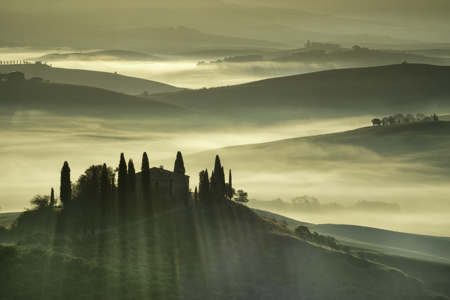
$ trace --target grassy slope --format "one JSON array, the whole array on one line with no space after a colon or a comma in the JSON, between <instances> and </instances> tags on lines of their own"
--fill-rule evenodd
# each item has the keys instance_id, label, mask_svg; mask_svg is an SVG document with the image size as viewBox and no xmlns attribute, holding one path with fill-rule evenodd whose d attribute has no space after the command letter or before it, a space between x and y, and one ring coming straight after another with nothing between
<instances>
[{"instance_id":1,"label":"grassy slope","mask_svg":"<svg viewBox=\"0 0 450 300\"><path fill-rule=\"evenodd\" d=\"M149 93L173 92L181 90L179 88L166 84L153 81L110 73L93 71L57 68L40 65L0 65L0 73L7 73L15 71L19 71L24 73L26 78L36 77L40 77L55 83L62 83L80 85L91 86L134 95L141 94L145 91Z\"/></svg>"},{"instance_id":2,"label":"grassy slope","mask_svg":"<svg viewBox=\"0 0 450 300\"><path fill-rule=\"evenodd\" d=\"M450 109L450 103L447 96L450 92L448 81L450 74L450 67L446 67L427 65L407 64L365 68L332 70L300 75L270 79L234 86L214 89L189 91L160 95L161 100L212 113L226 115L232 112L239 117L245 116L246 120L264 117L264 121L306 118L330 118L367 115L387 116L397 112L412 111L437 112Z\"/></svg>"},{"instance_id":3,"label":"grassy slope","mask_svg":"<svg viewBox=\"0 0 450 300\"><path fill-rule=\"evenodd\" d=\"M305 160L317 163L316 167L325 167L327 163L344 161L348 163L350 158L356 163L370 163L369 159L381 162L386 158L411 162L430 163L442 167L449 166L450 158L447 150L450 145L450 122L438 121L440 122L417 122L406 124L399 124L382 127L367 127L354 130L317 136L303 137L257 144L244 145L221 148L188 155L186 161L190 168L203 166L204 162L218 154L222 160L227 161L233 164L233 170L250 166L256 171L270 170L274 172L278 172L307 167ZM265 162L262 166L257 163L264 158ZM374 152L382 158L373 158ZM449 173L442 168L443 175Z\"/></svg>"},{"instance_id":4,"label":"grassy slope","mask_svg":"<svg viewBox=\"0 0 450 300\"><path fill-rule=\"evenodd\" d=\"M89 116L107 118L126 118L128 117L139 118L151 117L156 118L175 118L175 117L192 115L192 112L174 105L159 102L154 100L144 99L98 88L83 86L49 83L36 83L27 81L18 85L12 85L5 83L0 83L0 97L2 105L2 109L6 109L6 113L12 113L23 110L27 111L32 110L54 113L61 115L76 116Z\"/></svg>"},{"instance_id":5,"label":"grassy slope","mask_svg":"<svg viewBox=\"0 0 450 300\"><path fill-rule=\"evenodd\" d=\"M197 205L171 213L164 213L146 223L135 224L95 237L51 240L41 235L23 239L15 246L17 254L0 247L0 262L4 262L0 272L5 274L2 292L6 299L16 299L18 294L43 294L39 288L42 284L55 287L47 290L47 296L53 298L70 295L79 299L95 296L100 299L116 299L127 295L127 299L141 299L147 297L170 299L231 299L307 299L331 298L338 299L438 299L428 297L430 286L436 285L437 279L430 280L425 284L413 277L389 266L337 251L298 238L289 230L262 218L245 207L233 205L201 206ZM40 280L38 285L32 279L27 285L22 272L30 274L52 274L57 276L38 276ZM443 265L443 272L448 271L450 267ZM26 264L31 259L34 263Z\"/></svg>"},{"instance_id":6,"label":"grassy slope","mask_svg":"<svg viewBox=\"0 0 450 300\"><path fill-rule=\"evenodd\" d=\"M10 212L6 213L0 213L0 226L3 226L7 227L11 225L20 214L22 212Z\"/></svg>"},{"instance_id":7,"label":"grassy slope","mask_svg":"<svg viewBox=\"0 0 450 300\"><path fill-rule=\"evenodd\" d=\"M396 255L419 259L423 259L450 264L450 239L423 235L410 234L360 226L348 225L324 224L314 224L306 223L291 219L275 213L254 209L257 213L270 218L275 219L280 223L285 219L288 223L288 227L294 229L298 226L307 226L312 231L316 231L321 234L332 236L337 239L343 244L357 248L374 251L381 251L385 254L388 253Z\"/></svg>"}]
</instances>

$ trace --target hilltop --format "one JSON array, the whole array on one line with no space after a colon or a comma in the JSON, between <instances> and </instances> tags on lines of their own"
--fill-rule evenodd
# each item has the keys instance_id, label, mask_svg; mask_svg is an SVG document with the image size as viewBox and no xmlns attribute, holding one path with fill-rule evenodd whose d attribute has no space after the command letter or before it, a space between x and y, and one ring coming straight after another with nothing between
<instances>
[{"instance_id":1,"label":"hilltop","mask_svg":"<svg viewBox=\"0 0 450 300\"><path fill-rule=\"evenodd\" d=\"M167 61L167 59L160 57L147 54L130 51L122 50L107 50L103 51L99 51L80 53L66 53L62 54L58 53L47 54L40 57L35 58L31 58L28 60L39 61L50 61L73 60L92 60L109 61L113 60L134 61Z\"/></svg>"},{"instance_id":2,"label":"hilltop","mask_svg":"<svg viewBox=\"0 0 450 300\"><path fill-rule=\"evenodd\" d=\"M30 81L25 81L18 84L0 83L0 103L2 106L2 113L12 115L17 111L40 111L62 116L87 116L107 119L116 118L120 119L129 118L176 118L182 115L187 116L195 114L187 109L174 105L137 97L93 87L75 85L51 83L41 83Z\"/></svg>"},{"instance_id":3,"label":"hilltop","mask_svg":"<svg viewBox=\"0 0 450 300\"><path fill-rule=\"evenodd\" d=\"M52 298L65 297L111 299L127 298L132 299L152 298L191 299L257 299L276 299L333 297L339 299L370 297L377 299L447 299L448 291L442 291L441 284L447 280L450 266L442 263L440 273L427 274L425 282L399 269L393 268L386 264L366 259L349 250L345 252L327 246L328 238L317 239L298 236L292 231L260 216L244 206L230 202L221 204L188 206L184 209L160 214L145 222L130 224L95 236L82 238L54 237L39 233L23 238L13 246L0 246L0 260L3 264L0 273L10 275L4 277L2 293L7 299L16 299L18 295L29 297L42 294L41 284L50 286L44 293ZM26 280L22 273L35 274L50 273L55 276L39 277L39 282ZM23 289L17 290L12 288L26 282ZM429 263L420 267L419 272L430 267ZM24 263L31 258L34 263ZM441 274L437 279L432 274Z\"/></svg>"},{"instance_id":4,"label":"hilltop","mask_svg":"<svg viewBox=\"0 0 450 300\"><path fill-rule=\"evenodd\" d=\"M90 86L133 95L139 95L146 91L150 94L165 92L171 92L180 91L181 89L170 85L154 81L131 77L118 74L95 71L80 70L72 69L56 68L41 64L19 64L17 65L0 65L0 73L8 73L16 71L24 73L26 78L39 77L54 83L58 83L78 85Z\"/></svg>"},{"instance_id":5,"label":"hilltop","mask_svg":"<svg viewBox=\"0 0 450 300\"><path fill-rule=\"evenodd\" d=\"M450 74L450 67L414 64L400 64L388 66L332 70L292 76L275 78L233 86L172 93L158 95L159 100L189 108L229 118L242 119L255 122L271 122L312 118L321 119L358 116L365 115L389 115L399 111L421 111L427 113L443 111L450 109L450 103L447 96L450 92L448 81Z\"/></svg>"}]
</instances>

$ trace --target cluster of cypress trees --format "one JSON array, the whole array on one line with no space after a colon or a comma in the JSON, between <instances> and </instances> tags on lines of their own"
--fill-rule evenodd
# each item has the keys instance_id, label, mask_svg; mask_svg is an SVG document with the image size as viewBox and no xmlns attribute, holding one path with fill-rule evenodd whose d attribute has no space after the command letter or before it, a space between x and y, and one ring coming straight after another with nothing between
<instances>
[{"instance_id":1,"label":"cluster of cypress trees","mask_svg":"<svg viewBox=\"0 0 450 300\"><path fill-rule=\"evenodd\" d=\"M66 219L63 223L71 223L75 222L86 232L89 228L93 234L99 222L103 224L123 224L127 222L149 217L160 211L172 209L172 199L167 199L167 195L160 195L158 180L152 188L151 182L150 167L147 153L143 153L141 171L140 188L136 183L136 172L133 160L129 160L127 165L123 152L120 156L119 166L116 170L118 175L116 187L115 182L115 172L105 164L89 167L73 186L70 179L70 169L68 163L64 162L61 172L60 196L62 207L61 218ZM186 171L184 165L182 154L178 152L173 171L184 175ZM169 189L172 190L171 181Z\"/></svg>"},{"instance_id":2,"label":"cluster of cypress trees","mask_svg":"<svg viewBox=\"0 0 450 300\"><path fill-rule=\"evenodd\" d=\"M219 201L227 200L232 198L234 194L234 190L232 186L232 178L231 169L229 172L229 180L227 185L225 181L225 176L224 169L221 163L220 159L218 155L216 155L214 169L212 172L210 177L207 169L203 170L199 173L199 182L198 197L197 194L197 187L194 194L194 199L199 201L205 203L211 203Z\"/></svg>"}]
</instances>

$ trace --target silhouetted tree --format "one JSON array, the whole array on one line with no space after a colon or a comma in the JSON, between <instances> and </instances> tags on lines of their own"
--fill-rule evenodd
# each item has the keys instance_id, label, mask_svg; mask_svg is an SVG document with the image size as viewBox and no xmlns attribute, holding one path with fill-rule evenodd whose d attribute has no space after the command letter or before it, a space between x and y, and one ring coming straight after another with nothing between
<instances>
[{"instance_id":1,"label":"silhouetted tree","mask_svg":"<svg viewBox=\"0 0 450 300\"><path fill-rule=\"evenodd\" d=\"M118 211L119 217L121 222L125 222L126 217L127 213L126 209L128 192L128 188L127 177L128 177L127 170L127 165L123 153L121 153L118 175L118 207L119 213Z\"/></svg>"},{"instance_id":2,"label":"silhouetted tree","mask_svg":"<svg viewBox=\"0 0 450 300\"><path fill-rule=\"evenodd\" d=\"M227 195L229 199L232 199L235 193L232 186L232 177L231 168L229 171L229 180L227 188Z\"/></svg>"},{"instance_id":3,"label":"silhouetted tree","mask_svg":"<svg viewBox=\"0 0 450 300\"><path fill-rule=\"evenodd\" d=\"M201 171L199 174L199 201L206 203L210 202L211 198L210 193L210 183L209 179L208 170L206 169L205 171Z\"/></svg>"},{"instance_id":4,"label":"silhouetted tree","mask_svg":"<svg viewBox=\"0 0 450 300\"><path fill-rule=\"evenodd\" d=\"M43 195L35 195L30 202L30 203L33 207L33 209L42 209L48 207L50 200L50 196L46 195L42 196Z\"/></svg>"},{"instance_id":5,"label":"silhouetted tree","mask_svg":"<svg viewBox=\"0 0 450 300\"><path fill-rule=\"evenodd\" d=\"M150 167L148 157L146 152L144 152L143 155L141 169L141 186L142 200L144 209L144 213L147 217L152 215L153 213L153 208L151 188L150 177Z\"/></svg>"},{"instance_id":6,"label":"silhouetted tree","mask_svg":"<svg viewBox=\"0 0 450 300\"><path fill-rule=\"evenodd\" d=\"M425 116L423 113L417 113L415 117L416 119L421 120L426 117Z\"/></svg>"},{"instance_id":7,"label":"silhouetted tree","mask_svg":"<svg viewBox=\"0 0 450 300\"><path fill-rule=\"evenodd\" d=\"M388 123L391 125L395 124L396 122L395 118L393 116L389 116L388 119Z\"/></svg>"},{"instance_id":8,"label":"silhouetted tree","mask_svg":"<svg viewBox=\"0 0 450 300\"><path fill-rule=\"evenodd\" d=\"M177 154L174 166L174 172L177 173L184 175L185 175L186 170L185 169L184 163L182 155L180 151L178 151Z\"/></svg>"},{"instance_id":9,"label":"silhouetted tree","mask_svg":"<svg viewBox=\"0 0 450 300\"><path fill-rule=\"evenodd\" d=\"M197 202L198 200L198 196L197 185L195 188L194 197L194 201Z\"/></svg>"},{"instance_id":10,"label":"silhouetted tree","mask_svg":"<svg viewBox=\"0 0 450 300\"><path fill-rule=\"evenodd\" d=\"M247 204L245 203L249 202L248 197L248 193L243 191L244 190L238 190L236 194L238 196L233 199L238 203L243 204Z\"/></svg>"},{"instance_id":11,"label":"silhouetted tree","mask_svg":"<svg viewBox=\"0 0 450 300\"><path fill-rule=\"evenodd\" d=\"M50 206L53 207L54 207L55 203L54 189L52 188L51 187L51 191Z\"/></svg>"},{"instance_id":12,"label":"silhouetted tree","mask_svg":"<svg viewBox=\"0 0 450 300\"><path fill-rule=\"evenodd\" d=\"M86 214L86 218L88 229L90 229L92 234L95 234L96 218L100 209L100 180L101 166L92 166L93 168L92 176L90 181L90 185L88 198L88 202Z\"/></svg>"},{"instance_id":13,"label":"silhouetted tree","mask_svg":"<svg viewBox=\"0 0 450 300\"><path fill-rule=\"evenodd\" d=\"M127 181L128 185L128 199L127 204L128 208L127 209L129 213L129 217L132 219L136 218L137 211L136 200L136 196L135 192L136 188L136 174L133 160L129 158L128 169L128 177Z\"/></svg>"},{"instance_id":14,"label":"silhouetted tree","mask_svg":"<svg viewBox=\"0 0 450 300\"><path fill-rule=\"evenodd\" d=\"M111 191L109 175L108 169L106 164L103 164L102 169L101 175L100 190L100 211L102 214L106 214L110 212L112 207L111 198L110 200Z\"/></svg>"},{"instance_id":15,"label":"silhouetted tree","mask_svg":"<svg viewBox=\"0 0 450 300\"><path fill-rule=\"evenodd\" d=\"M211 178L211 190L215 201L219 200L223 200L223 199L227 194L227 188L226 190L224 171L220 161L220 159L218 155L216 155L214 170L212 173Z\"/></svg>"},{"instance_id":16,"label":"silhouetted tree","mask_svg":"<svg viewBox=\"0 0 450 300\"><path fill-rule=\"evenodd\" d=\"M397 114L394 116L395 120L399 123L402 123L404 119L405 118L403 114Z\"/></svg>"},{"instance_id":17,"label":"silhouetted tree","mask_svg":"<svg viewBox=\"0 0 450 300\"><path fill-rule=\"evenodd\" d=\"M72 184L70 178L70 174L71 170L70 169L67 161L65 161L61 170L60 189L60 198L61 202L64 207L67 206L70 201L72 197Z\"/></svg>"},{"instance_id":18,"label":"silhouetted tree","mask_svg":"<svg viewBox=\"0 0 450 300\"><path fill-rule=\"evenodd\" d=\"M408 114L404 117L407 118L409 119L409 122L414 122L414 116L410 114Z\"/></svg>"},{"instance_id":19,"label":"silhouetted tree","mask_svg":"<svg viewBox=\"0 0 450 300\"><path fill-rule=\"evenodd\" d=\"M301 237L311 237L311 233L309 229L305 226L298 226L295 230L295 234Z\"/></svg>"}]
</instances>

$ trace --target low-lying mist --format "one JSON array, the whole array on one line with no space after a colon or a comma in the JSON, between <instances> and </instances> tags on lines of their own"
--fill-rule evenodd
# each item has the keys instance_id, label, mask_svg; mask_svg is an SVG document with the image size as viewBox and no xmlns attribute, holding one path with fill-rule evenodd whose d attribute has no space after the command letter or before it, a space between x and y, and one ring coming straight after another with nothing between
<instances>
[{"instance_id":1,"label":"low-lying mist","mask_svg":"<svg viewBox=\"0 0 450 300\"><path fill-rule=\"evenodd\" d=\"M0 116L0 138L2 142L0 149L0 164L4 170L10 171L0 173L0 205L4 211L16 211L28 207L28 202L34 194L48 194L51 188L59 189L59 173L64 161L68 161L72 170L72 181L76 180L90 165L106 163L114 168L118 165L120 152L124 152L127 159L132 158L139 169L143 152L148 152L151 166L164 165L166 169L172 170L176 152L181 151L185 156L191 153L233 145L265 142L292 137L333 132L337 130L346 130L360 126L367 121L367 117L333 120L314 120L291 122L270 126L260 127L244 123L236 124L222 123L205 118L188 124L182 121L166 120L168 122L147 120L111 120L76 117L60 117L41 112L18 111L12 117ZM187 170L191 178L191 188L195 187L200 167L193 167ZM205 159L204 165L207 167L213 163L214 157Z\"/></svg>"},{"instance_id":2,"label":"low-lying mist","mask_svg":"<svg viewBox=\"0 0 450 300\"><path fill-rule=\"evenodd\" d=\"M287 76L334 69L364 67L374 66L386 64L382 62L376 63L365 63L360 61L334 62L305 63L299 62L278 62L264 61L241 63L224 63L204 64L198 65L199 60L178 58L178 60L156 62L148 61L106 60L72 60L68 59L59 61L49 62L53 67L99 71L114 73L156 81L180 87L193 89L235 85L275 77ZM25 60L30 58L39 56L47 52L12 52L0 51L0 60L4 61L19 60ZM217 59L223 59L223 57L217 57Z\"/></svg>"}]
</instances>

